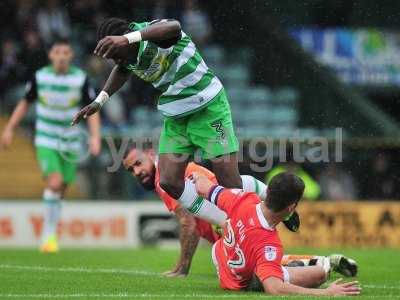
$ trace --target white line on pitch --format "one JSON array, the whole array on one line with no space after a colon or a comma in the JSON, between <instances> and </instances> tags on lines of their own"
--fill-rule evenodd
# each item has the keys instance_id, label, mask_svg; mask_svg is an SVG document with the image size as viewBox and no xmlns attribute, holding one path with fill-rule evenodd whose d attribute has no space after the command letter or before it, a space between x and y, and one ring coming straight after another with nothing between
<instances>
[{"instance_id":1,"label":"white line on pitch","mask_svg":"<svg viewBox=\"0 0 400 300\"><path fill-rule=\"evenodd\" d=\"M361 282L361 286L364 287L368 288L385 289L391 289L400 290L400 286L396 286L380 285L373 285L367 284L363 285Z\"/></svg>"},{"instance_id":2,"label":"white line on pitch","mask_svg":"<svg viewBox=\"0 0 400 300\"><path fill-rule=\"evenodd\" d=\"M94 268L72 267L61 267L53 268L55 267L36 266L18 265L0 264L0 269L4 269L27 270L35 271L52 272L71 272L94 273L113 273L138 275L151 276L161 276L160 273L138 270L120 269L110 268L112 269L100 268Z\"/></svg>"},{"instance_id":3,"label":"white line on pitch","mask_svg":"<svg viewBox=\"0 0 400 300\"><path fill-rule=\"evenodd\" d=\"M241 299L251 297L249 298L253 298L257 295L244 293L236 294L223 294L219 295L213 294L153 294L149 293L137 294L122 293L118 294L84 294L81 293L77 294L0 294L0 298L190 298L198 298L202 299L207 298L237 298ZM382 299L386 298L393 299L400 299L400 295L364 295L363 298ZM291 299L299 297L303 298L308 296L292 296L286 297L284 296L279 299Z\"/></svg>"}]
</instances>

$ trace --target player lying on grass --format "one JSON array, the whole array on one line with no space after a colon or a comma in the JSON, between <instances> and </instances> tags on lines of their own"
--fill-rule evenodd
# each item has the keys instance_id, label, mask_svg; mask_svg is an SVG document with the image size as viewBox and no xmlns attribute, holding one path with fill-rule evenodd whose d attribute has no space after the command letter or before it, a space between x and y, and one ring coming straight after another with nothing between
<instances>
[{"instance_id":1,"label":"player lying on grass","mask_svg":"<svg viewBox=\"0 0 400 300\"><path fill-rule=\"evenodd\" d=\"M112 94L119 90L132 74L151 84L160 94L157 107L165 118L159 141L159 155L158 159L160 180L160 186L172 197L180 202L187 209L196 208L193 213L214 223L224 223L225 217L209 202L197 197L193 185L185 185L184 176L187 165L195 151L199 149L205 159L211 159L213 170L220 184L233 188L242 188L242 183L238 168L237 153L239 146L234 131L229 102L224 87L216 75L209 69L191 38L182 31L180 23L176 20L166 19L140 23L133 22L129 23L123 19L111 18L105 20L98 29L98 43L94 53L102 58L114 60L115 65L103 89L95 101L81 110L73 119L73 124L99 111ZM294 212L294 216L285 220L285 224L294 232L298 229L298 215Z\"/></svg>"},{"instance_id":2,"label":"player lying on grass","mask_svg":"<svg viewBox=\"0 0 400 300\"><path fill-rule=\"evenodd\" d=\"M177 263L173 270L164 273L168 277L185 276L189 273L191 262L197 247L200 237L204 238L213 245L220 237L214 230L211 224L203 220L193 216L174 199L167 194L159 185L159 174L156 162L156 157L155 152L151 149L144 150L133 148L127 151L123 162L125 169L133 175L146 190L155 190L166 206L168 210L174 213L180 225L180 235L181 253ZM300 256L290 255L283 258L282 265L297 265L324 264L332 262L332 267L337 271L345 275L354 276L356 271L356 265L343 256L339 255L335 255L328 258L321 256ZM247 191L258 191L260 198L265 199L266 186L261 182L250 176L242 175L242 180ZM217 183L215 176L212 172L205 168L192 162L193 163L189 163L185 171L185 177L188 178L195 172L205 176L214 183Z\"/></svg>"},{"instance_id":3,"label":"player lying on grass","mask_svg":"<svg viewBox=\"0 0 400 300\"><path fill-rule=\"evenodd\" d=\"M330 268L324 265L290 268L283 268L281 264L283 253L283 248L276 227L283 220L295 209L304 192L304 183L297 175L286 172L273 177L268 186L266 200L260 202L260 198L254 193L247 193L239 189L228 189L216 184L203 175L194 173L193 178L198 194L210 200L227 213L228 219L223 238L219 240L213 245L212 252L213 261L216 267L221 287L230 290L246 290L251 289L259 283L266 293L274 295L286 295L291 294L319 296L324 295L360 295L361 289L357 281L341 283L339 279L332 283L326 289L318 289L328 278Z\"/></svg>"}]
</instances>

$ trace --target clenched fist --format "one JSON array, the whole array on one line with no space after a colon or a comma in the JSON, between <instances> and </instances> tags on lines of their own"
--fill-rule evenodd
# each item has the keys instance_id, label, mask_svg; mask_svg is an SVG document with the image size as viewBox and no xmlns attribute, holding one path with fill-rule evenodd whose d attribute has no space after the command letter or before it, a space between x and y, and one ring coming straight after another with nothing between
<instances>
[{"instance_id":1,"label":"clenched fist","mask_svg":"<svg viewBox=\"0 0 400 300\"><path fill-rule=\"evenodd\" d=\"M207 199L209 191L215 184L204 175L200 174L195 172L195 173L192 174L191 178L195 185L198 195L202 197Z\"/></svg>"}]
</instances>

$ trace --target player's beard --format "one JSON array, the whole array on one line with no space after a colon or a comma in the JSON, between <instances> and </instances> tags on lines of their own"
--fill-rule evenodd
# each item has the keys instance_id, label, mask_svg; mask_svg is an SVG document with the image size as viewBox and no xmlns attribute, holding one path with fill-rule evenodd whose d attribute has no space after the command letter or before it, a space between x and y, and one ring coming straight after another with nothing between
<instances>
[{"instance_id":1,"label":"player's beard","mask_svg":"<svg viewBox=\"0 0 400 300\"><path fill-rule=\"evenodd\" d=\"M149 175L149 180L148 180L145 182L141 182L141 186L142 185L144 189L151 191L155 189L155 176L156 172L155 165L154 167Z\"/></svg>"}]
</instances>

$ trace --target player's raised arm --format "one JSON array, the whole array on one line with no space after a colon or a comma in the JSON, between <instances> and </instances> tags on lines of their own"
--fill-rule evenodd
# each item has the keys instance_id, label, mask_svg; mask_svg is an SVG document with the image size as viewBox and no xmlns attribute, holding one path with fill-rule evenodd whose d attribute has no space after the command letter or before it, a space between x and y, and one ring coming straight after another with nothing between
<instances>
[{"instance_id":1,"label":"player's raised arm","mask_svg":"<svg viewBox=\"0 0 400 300\"><path fill-rule=\"evenodd\" d=\"M95 54L104 58L113 58L116 53L124 49L128 48L130 44L138 43L141 41L148 41L158 43L178 38L181 34L181 26L179 22L175 20L162 20L143 28L143 29L126 33L123 35L109 35L100 40L97 45L94 51Z\"/></svg>"}]
</instances>

